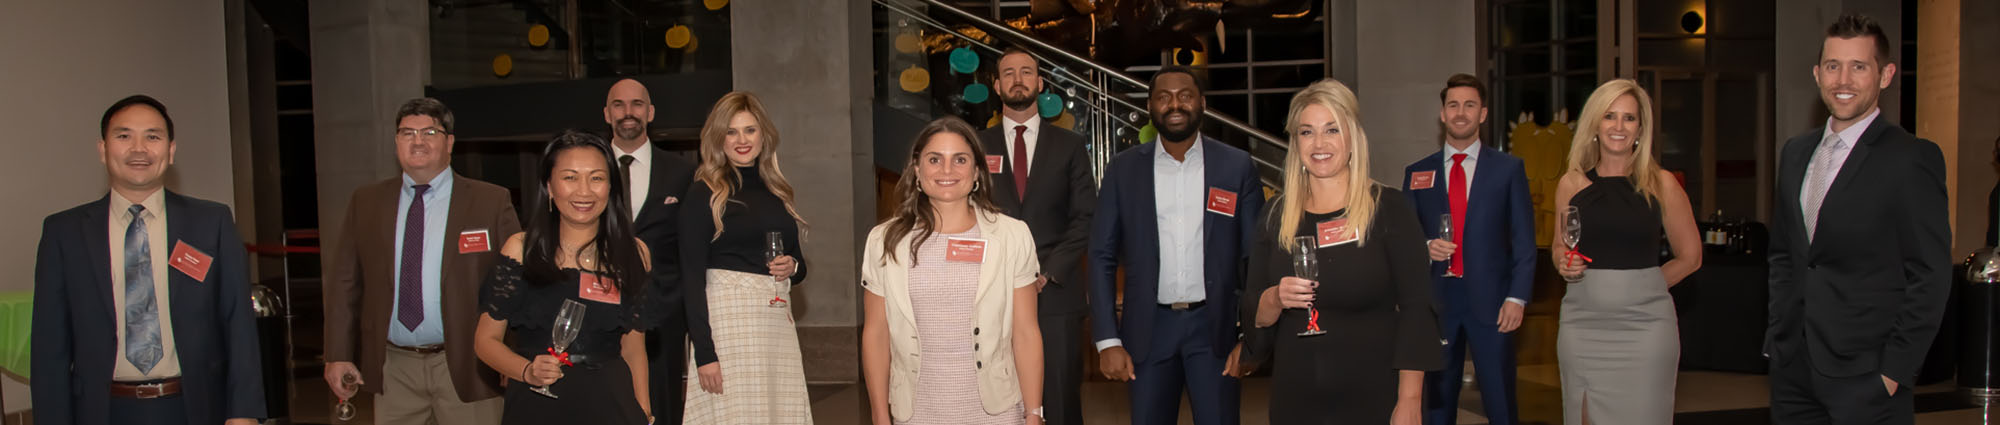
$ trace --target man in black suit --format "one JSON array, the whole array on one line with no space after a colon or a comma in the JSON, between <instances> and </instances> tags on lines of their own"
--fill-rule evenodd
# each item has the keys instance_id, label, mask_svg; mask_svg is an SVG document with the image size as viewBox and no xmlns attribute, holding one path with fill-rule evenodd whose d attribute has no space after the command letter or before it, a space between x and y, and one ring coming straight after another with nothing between
<instances>
[{"instance_id":1,"label":"man in black suit","mask_svg":"<svg viewBox=\"0 0 2000 425\"><path fill-rule=\"evenodd\" d=\"M1043 83L1038 70L1038 60L1023 50L1011 47L999 58L995 88L1003 106L1001 124L979 133L995 185L992 199L1007 215L1026 222L1037 245L1037 255L1047 277L1038 301L1045 359L1043 417L1048 424L1082 424L1080 387L1082 380L1081 345L1084 337L1082 324L1086 311L1087 282L1082 279L1081 259L1088 242L1097 189L1082 135L1052 125L1038 113L1037 102Z\"/></svg>"},{"instance_id":2,"label":"man in black suit","mask_svg":"<svg viewBox=\"0 0 2000 425\"><path fill-rule=\"evenodd\" d=\"M1771 412L1774 424L1908 424L1915 422L1910 387L1939 327L1950 285L1949 231L1943 159L1939 147L1881 119L1876 99L1894 81L1896 68L1881 27L1865 16L1846 14L1828 28L1814 75L1831 116L1826 126L1789 139L1782 151L1774 220L1770 236L1770 300L1765 353L1770 359Z\"/></svg>"},{"instance_id":3,"label":"man in black suit","mask_svg":"<svg viewBox=\"0 0 2000 425\"><path fill-rule=\"evenodd\" d=\"M120 100L103 114L97 151L107 168L111 190L104 198L48 216L44 223L36 264L32 337L32 386L38 424L206 424L251 425L266 415L256 330L251 311L245 250L227 206L166 191L162 179L175 154L173 124L161 102L139 94Z\"/></svg>"},{"instance_id":4,"label":"man in black suit","mask_svg":"<svg viewBox=\"0 0 2000 425\"><path fill-rule=\"evenodd\" d=\"M655 110L646 87L634 79L621 79L609 89L604 110L605 121L611 125L613 145L632 200L639 203L631 207L638 236L650 248L652 269L650 288L656 289L664 323L647 334L651 351L650 388L652 415L661 423L679 423L682 414L686 345L686 325L682 308L677 226L674 221L681 198L692 179L694 165L651 143L647 133L647 126L653 119Z\"/></svg>"}]
</instances>

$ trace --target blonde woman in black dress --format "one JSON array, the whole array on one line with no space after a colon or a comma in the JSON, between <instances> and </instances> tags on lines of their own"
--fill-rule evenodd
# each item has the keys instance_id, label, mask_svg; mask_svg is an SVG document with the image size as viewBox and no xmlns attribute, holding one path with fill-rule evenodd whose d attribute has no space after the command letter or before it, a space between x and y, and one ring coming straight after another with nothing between
<instances>
[{"instance_id":1,"label":"blonde woman in black dress","mask_svg":"<svg viewBox=\"0 0 2000 425\"><path fill-rule=\"evenodd\" d=\"M1569 283L1561 306L1558 342L1566 425L1592 424L1591 418L1608 418L1606 424L1672 424L1675 380L1680 352L1677 318L1668 289L1700 267L1701 254L1696 225L1685 193L1671 173L1661 169L1655 156L1652 136L1656 123L1647 93L1632 81L1620 79L1602 84L1586 102L1570 151L1568 170L1559 182L1554 227L1558 236L1552 246L1554 266ZM1581 221L1580 241L1572 248L1562 238L1568 213L1564 207L1575 207ZM1659 240L1664 231L1674 256L1663 264L1659 260Z\"/></svg>"},{"instance_id":2,"label":"blonde woman in black dress","mask_svg":"<svg viewBox=\"0 0 2000 425\"><path fill-rule=\"evenodd\" d=\"M1337 423L1419 425L1421 418L1424 372L1439 369L1442 361L1424 234L1406 197L1370 178L1367 136L1359 124L1354 93L1336 80L1322 80L1294 96L1286 129L1293 146L1286 155L1283 193L1261 217L1259 235L1253 243L1241 312L1247 328L1245 358L1275 357L1269 412L1271 424ZM1292 257L1299 248L1293 241L1300 236L1314 237L1318 280L1295 277ZM1324 335L1301 336L1314 322Z\"/></svg>"}]
</instances>

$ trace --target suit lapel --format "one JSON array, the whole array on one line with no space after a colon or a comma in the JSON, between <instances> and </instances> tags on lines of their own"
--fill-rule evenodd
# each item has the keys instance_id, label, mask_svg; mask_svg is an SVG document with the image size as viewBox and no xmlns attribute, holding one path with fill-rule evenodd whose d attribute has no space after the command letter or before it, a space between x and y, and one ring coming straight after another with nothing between
<instances>
[{"instance_id":1,"label":"suit lapel","mask_svg":"<svg viewBox=\"0 0 2000 425\"><path fill-rule=\"evenodd\" d=\"M1802 245L1806 243L1803 215L1803 207L1799 201L1804 178L1811 151L1817 147L1811 140L1816 140L1818 134L1823 134L1824 128L1807 134L1815 135L1795 139L1786 145L1781 162L1781 167L1778 200L1782 207L1781 211L1791 212L1792 220L1780 220L1780 225L1789 226L1789 234L1798 235L1795 242Z\"/></svg>"},{"instance_id":2,"label":"suit lapel","mask_svg":"<svg viewBox=\"0 0 2000 425\"><path fill-rule=\"evenodd\" d=\"M1153 230L1140 232L1146 243L1138 246L1160 246L1158 227L1158 207L1155 193L1157 184L1154 171L1154 155L1158 154L1160 141L1141 145L1134 149L1140 149L1143 159L1140 167L1134 167L1135 195L1138 202L1135 219L1137 223L1143 223L1141 228ZM1143 254L1150 257L1156 265L1160 258L1157 248Z\"/></svg>"},{"instance_id":3,"label":"suit lapel","mask_svg":"<svg viewBox=\"0 0 2000 425\"><path fill-rule=\"evenodd\" d=\"M115 289L111 277L110 269L113 265L109 253L109 221L109 196L116 196L107 194L107 196L87 206L84 210L84 219L80 224L87 253L87 261L94 277L93 284L86 285L97 292L106 312L115 312L117 308L111 291Z\"/></svg>"},{"instance_id":4,"label":"suit lapel","mask_svg":"<svg viewBox=\"0 0 2000 425\"><path fill-rule=\"evenodd\" d=\"M1500 165L1496 162L1498 152L1482 146L1476 164L1467 177L1472 181L1467 190L1467 213L1466 222L1471 223L1470 217L1478 217L1488 213L1483 209L1488 206L1484 201L1492 199L1499 194L1496 186L1499 179L1492 176L1504 176L1505 172L1495 171Z\"/></svg>"},{"instance_id":5,"label":"suit lapel","mask_svg":"<svg viewBox=\"0 0 2000 425\"><path fill-rule=\"evenodd\" d=\"M1017 213L1024 210L1024 201L1020 195L1022 188L1018 188L1014 183L1014 173L1018 171L1013 168L1010 148L1013 142L1010 132L1000 126L996 126L997 136L997 145L988 143L986 155L997 155L1002 159L1001 172L995 173L990 173L993 177L993 200L1005 211L1013 211ZM980 158L981 166L985 166L985 158ZM1031 168L1030 174L1032 178L1033 173Z\"/></svg>"},{"instance_id":6,"label":"suit lapel","mask_svg":"<svg viewBox=\"0 0 2000 425\"><path fill-rule=\"evenodd\" d=\"M192 305L188 298L198 295L197 288L205 287L219 280L219 274L228 272L220 267L215 267L214 261L220 257L216 249L229 249L217 246L202 250L210 257L210 265L205 282L197 282L192 277L172 269L167 270L167 293L170 309L164 313L172 318L175 334L182 334L180 327L193 324L179 312L191 310ZM167 222L166 247L150 247L154 250L167 249L169 259L166 264L157 264L153 267L170 267L173 262L171 249L184 241L188 241L190 236L198 233L191 227L199 221L190 215L184 198L171 191L166 191L164 195ZM205 240L195 240L187 245L199 249ZM186 352L178 348L185 345L177 345L178 352ZM216 241L218 245L228 241Z\"/></svg>"},{"instance_id":7,"label":"suit lapel","mask_svg":"<svg viewBox=\"0 0 2000 425\"><path fill-rule=\"evenodd\" d=\"M1878 118L1863 133L1850 151L1848 157L1844 160L1840 169L1834 180L1829 186L1827 196L1831 197L1843 189L1856 178L1855 175L1859 173L1872 149L1872 145L1879 141L1887 125L1886 120ZM1823 198L1822 205L1826 204Z\"/></svg>"},{"instance_id":8,"label":"suit lapel","mask_svg":"<svg viewBox=\"0 0 2000 425\"><path fill-rule=\"evenodd\" d=\"M462 299L466 297L477 298L476 290L463 292L456 290L469 288L460 288L461 279L452 279L456 277L476 276L477 272L470 270L460 270L464 266L464 260L458 252L458 235L467 229L467 223L473 221L471 216L473 207L463 185L466 177L454 173L453 177L451 198L445 201L448 206L447 219L441 241L442 247L438 280L440 297L445 300ZM439 302L440 310L438 318L453 317L453 302ZM498 248L492 241L494 229L486 229L488 248ZM505 238L511 235L500 235Z\"/></svg>"},{"instance_id":9,"label":"suit lapel","mask_svg":"<svg viewBox=\"0 0 2000 425\"><path fill-rule=\"evenodd\" d=\"M1066 162L1054 157L1057 150L1052 148L1050 141L1054 130L1059 130L1059 127L1055 127L1050 124L1048 119L1043 119L1037 130L1038 134L1036 150L1030 155L1031 159L1029 167L1030 171L1028 176L1027 187L1036 187L1047 186L1048 180L1052 178L1063 178L1063 175L1049 176L1060 164ZM1021 202L1024 209L1030 202L1025 196L1021 196ZM1016 188L1024 192L1026 188Z\"/></svg>"},{"instance_id":10,"label":"suit lapel","mask_svg":"<svg viewBox=\"0 0 2000 425\"><path fill-rule=\"evenodd\" d=\"M649 142L647 149L652 149L652 162L649 166L649 187L645 199L629 201L639 203L630 207L636 211L635 216L641 219L646 217L664 204L666 193L677 189L665 188L669 169L665 170L665 162L662 158L669 153ZM637 228L636 223L644 221L635 219L635 231ZM499 237L505 238L510 235L503 235Z\"/></svg>"},{"instance_id":11,"label":"suit lapel","mask_svg":"<svg viewBox=\"0 0 2000 425\"><path fill-rule=\"evenodd\" d=\"M1442 150L1421 160L1411 173L1424 172L1430 172L1432 177L1432 187L1424 189L1409 188L1414 191L1419 203L1418 207L1420 212L1440 211L1446 207L1446 189L1438 186L1441 176L1440 163L1442 156ZM1419 217L1424 228L1435 230L1435 217ZM1412 179L1406 175L1405 179Z\"/></svg>"}]
</instances>

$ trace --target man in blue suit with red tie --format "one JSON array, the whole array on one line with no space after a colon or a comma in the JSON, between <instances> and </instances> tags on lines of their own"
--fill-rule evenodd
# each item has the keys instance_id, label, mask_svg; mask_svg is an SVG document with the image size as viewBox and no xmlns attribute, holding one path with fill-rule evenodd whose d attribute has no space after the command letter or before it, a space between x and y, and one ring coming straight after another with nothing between
<instances>
[{"instance_id":1,"label":"man in blue suit with red tie","mask_svg":"<svg viewBox=\"0 0 2000 425\"><path fill-rule=\"evenodd\" d=\"M1483 144L1478 133L1487 116L1483 83L1469 74L1451 76L1442 92L1440 117L1447 134L1444 150L1407 166L1402 190L1416 208L1429 240L1435 295L1438 299L1440 332L1444 337L1445 363L1442 371L1428 373L1425 386L1425 424L1446 425L1455 424L1465 355L1469 344L1485 416L1492 425L1517 424L1514 386L1516 371L1511 333L1521 325L1526 303L1530 300L1536 253L1532 206L1522 160ZM1451 240L1442 239L1440 231L1446 214L1450 216Z\"/></svg>"},{"instance_id":2,"label":"man in blue suit with red tie","mask_svg":"<svg viewBox=\"0 0 2000 425\"><path fill-rule=\"evenodd\" d=\"M1101 371L1109 379L1129 382L1132 424L1169 425L1177 423L1183 388L1191 402L1195 425L1234 425L1240 422L1240 340L1236 317L1255 218L1263 209L1263 192L1248 153L1198 134L1205 102L1190 69L1170 66L1156 73L1147 105L1159 139L1116 154L1104 173L1088 246L1092 333L1100 354ZM1122 316L1113 308L1118 270L1122 264L1125 274Z\"/></svg>"}]
</instances>

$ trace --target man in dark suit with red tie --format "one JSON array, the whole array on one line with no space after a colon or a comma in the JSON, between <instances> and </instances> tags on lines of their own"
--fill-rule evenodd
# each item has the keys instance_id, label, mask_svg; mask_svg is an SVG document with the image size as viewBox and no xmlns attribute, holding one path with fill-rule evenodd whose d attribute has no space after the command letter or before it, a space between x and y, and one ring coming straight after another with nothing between
<instances>
[{"instance_id":1,"label":"man in dark suit with red tie","mask_svg":"<svg viewBox=\"0 0 2000 425\"><path fill-rule=\"evenodd\" d=\"M103 113L97 150L108 171L111 190L104 198L49 216L44 222L35 271L31 366L37 424L203 424L252 425L266 415L257 333L250 304L246 254L228 206L165 191L162 177L175 158L174 126L163 103L139 94L119 101Z\"/></svg>"},{"instance_id":2,"label":"man in dark suit with red tie","mask_svg":"<svg viewBox=\"0 0 2000 425\"><path fill-rule=\"evenodd\" d=\"M1043 85L1037 59L1022 49L1010 48L999 58L995 88L1003 106L1001 124L979 133L994 180L994 201L1006 215L1026 222L1037 245L1037 254L1047 279L1038 300L1045 364L1043 402L1045 424L1082 424L1080 385L1082 381L1081 345L1084 340L1082 321L1086 313L1088 285L1082 278L1081 260L1088 243L1097 189L1082 136L1049 123L1039 112L1038 99Z\"/></svg>"},{"instance_id":3,"label":"man in dark suit with red tie","mask_svg":"<svg viewBox=\"0 0 2000 425\"><path fill-rule=\"evenodd\" d=\"M1479 133L1489 111L1484 101L1484 84L1474 76L1460 73L1449 78L1441 93L1440 119L1447 133L1444 149L1406 167L1403 191L1417 211L1426 234L1434 238L1426 243L1431 257L1435 298L1439 299L1439 322L1445 353L1444 369L1426 374L1424 423L1431 425L1455 424L1466 353L1470 351L1486 417L1494 425L1517 424L1514 386L1516 367L1511 333L1521 325L1526 304L1531 298L1536 255L1534 219L1523 161L1483 143ZM1451 240L1441 239L1442 216L1451 215Z\"/></svg>"},{"instance_id":4,"label":"man in dark suit with red tie","mask_svg":"<svg viewBox=\"0 0 2000 425\"><path fill-rule=\"evenodd\" d=\"M662 325L646 334L651 361L650 390L652 413L662 423L679 423L682 416L686 366L686 324L680 283L679 238L676 220L682 196L692 181L695 165L672 154L651 141L646 128L654 118L654 108L648 89L638 81L627 78L614 83L607 94L603 117L612 130L611 141L623 176L628 180L629 199L637 204L631 206L637 235L651 250L652 288L657 289Z\"/></svg>"},{"instance_id":5,"label":"man in dark suit with red tie","mask_svg":"<svg viewBox=\"0 0 2000 425\"><path fill-rule=\"evenodd\" d=\"M1813 75L1830 115L1825 126L1791 138L1781 150L1769 246L1770 293L1764 354L1770 359L1771 422L1783 424L1910 424L1914 422L1913 383L1938 330L1951 286L1950 232L1943 155L1938 147L1885 120L1876 101L1896 77L1890 43L1880 26L1866 16L1846 13L1827 29Z\"/></svg>"}]
</instances>

